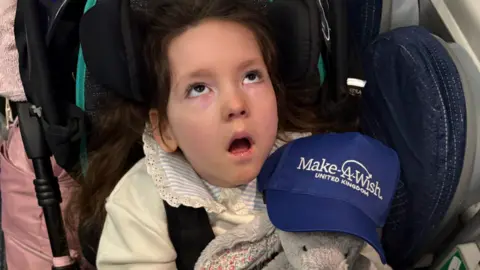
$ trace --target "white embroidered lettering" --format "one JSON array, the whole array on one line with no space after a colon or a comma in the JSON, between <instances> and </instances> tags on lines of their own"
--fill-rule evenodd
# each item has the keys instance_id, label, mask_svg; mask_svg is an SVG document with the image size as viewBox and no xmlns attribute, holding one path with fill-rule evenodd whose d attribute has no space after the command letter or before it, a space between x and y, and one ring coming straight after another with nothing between
<instances>
[{"instance_id":1,"label":"white embroidered lettering","mask_svg":"<svg viewBox=\"0 0 480 270\"><path fill-rule=\"evenodd\" d=\"M340 167L336 164L330 163L324 157L321 161L319 160L310 159L307 161L304 157L300 157L300 162L297 168L299 170L303 170L315 172L314 177L317 179L329 181L341 184L360 192L367 197L371 195L383 200L380 183L374 180L372 175L363 164L355 160L348 160L342 163Z\"/></svg>"}]
</instances>

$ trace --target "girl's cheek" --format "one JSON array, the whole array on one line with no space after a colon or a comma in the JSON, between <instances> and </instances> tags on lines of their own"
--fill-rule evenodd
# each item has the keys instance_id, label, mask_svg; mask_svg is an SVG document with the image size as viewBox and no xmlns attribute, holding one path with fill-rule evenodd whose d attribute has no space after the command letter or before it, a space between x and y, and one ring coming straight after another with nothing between
<instances>
[{"instance_id":1,"label":"girl's cheek","mask_svg":"<svg viewBox=\"0 0 480 270\"><path fill-rule=\"evenodd\" d=\"M249 84L244 87L244 89L248 95L252 98L262 98L262 97L271 95L273 93L274 95L274 90L272 85L271 85L270 81L262 81L264 82Z\"/></svg>"},{"instance_id":2,"label":"girl's cheek","mask_svg":"<svg viewBox=\"0 0 480 270\"><path fill-rule=\"evenodd\" d=\"M214 102L215 98L215 93L212 91L208 93L197 97L192 99L191 101L193 106L197 106L199 109L204 110L210 107L213 102Z\"/></svg>"}]
</instances>

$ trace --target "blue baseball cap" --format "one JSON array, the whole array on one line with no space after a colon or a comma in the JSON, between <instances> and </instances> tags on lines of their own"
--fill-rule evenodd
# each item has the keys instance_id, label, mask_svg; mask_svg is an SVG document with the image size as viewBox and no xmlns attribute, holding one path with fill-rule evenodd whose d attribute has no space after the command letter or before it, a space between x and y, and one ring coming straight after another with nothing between
<instances>
[{"instance_id":1,"label":"blue baseball cap","mask_svg":"<svg viewBox=\"0 0 480 270\"><path fill-rule=\"evenodd\" d=\"M278 149L267 159L257 179L259 191L263 193L269 216L273 224L280 230L292 232L303 232L322 231L346 233L359 237L375 248L384 264L386 260L377 229L384 226L399 179L400 173L399 160L395 151L374 139L359 133L349 133L316 135L295 140Z\"/></svg>"}]
</instances>

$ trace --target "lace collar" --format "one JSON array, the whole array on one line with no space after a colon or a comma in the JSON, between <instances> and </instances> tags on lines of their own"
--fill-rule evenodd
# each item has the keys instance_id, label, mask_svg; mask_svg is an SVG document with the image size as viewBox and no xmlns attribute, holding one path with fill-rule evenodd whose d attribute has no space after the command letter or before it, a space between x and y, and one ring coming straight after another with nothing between
<instances>
[{"instance_id":1,"label":"lace collar","mask_svg":"<svg viewBox=\"0 0 480 270\"><path fill-rule=\"evenodd\" d=\"M220 213L226 210L231 210L237 214L244 215L259 211L265 208L261 194L257 192L257 188L256 179L251 182L247 185L234 188L222 188L211 185L199 177L188 162L181 153L168 153L162 150L160 146L155 141L149 128L147 127L143 135L144 148L146 164L148 173L152 178L162 199L172 206L177 207L181 205L197 208L204 207L208 213ZM289 140L298 137L302 137L306 134L292 134L288 135ZM278 139L272 152L283 144L283 141Z\"/></svg>"}]
</instances>

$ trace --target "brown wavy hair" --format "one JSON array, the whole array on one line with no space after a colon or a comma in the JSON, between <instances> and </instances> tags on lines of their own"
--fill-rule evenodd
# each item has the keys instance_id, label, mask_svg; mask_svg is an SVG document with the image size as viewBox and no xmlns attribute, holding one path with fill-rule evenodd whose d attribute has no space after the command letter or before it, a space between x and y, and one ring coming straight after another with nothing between
<instances>
[{"instance_id":1,"label":"brown wavy hair","mask_svg":"<svg viewBox=\"0 0 480 270\"><path fill-rule=\"evenodd\" d=\"M167 119L166 108L169 97L170 81L170 72L167 57L167 49L172 39L205 20L210 19L224 20L238 23L248 28L254 33L261 50L277 96L279 119L279 131L306 132L314 132L348 130L352 129L352 121L343 119L336 121L343 104L331 104L318 109L320 103L327 104L318 98L319 86L318 78L305 78L305 83L284 86L277 75L277 59L276 50L266 17L262 12L259 3L253 0L162 0L153 2L157 5L136 13L145 29L144 54L147 70L150 75L149 83L144 92L147 100L152 102L148 104L140 104L116 97L108 99L109 106L98 114L93 125L93 133L90 137L88 151L88 169L85 175L78 177L80 185L69 204L67 223L72 230L76 230L78 226L91 228L100 233L106 214L104 206L107 197L121 178L142 155L142 142L141 138L145 125L149 120L148 113L151 107L159 110L160 124Z\"/></svg>"}]
</instances>

